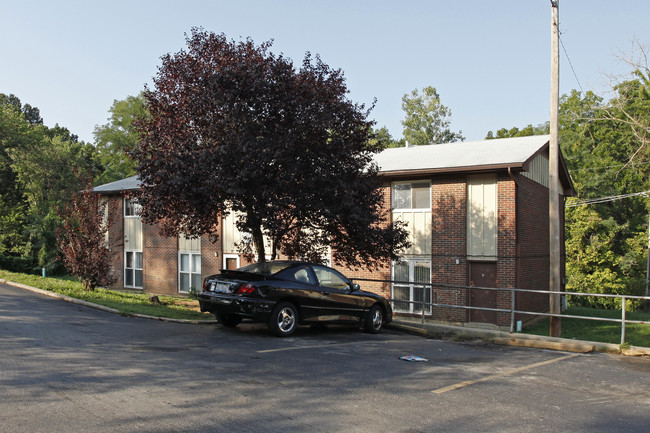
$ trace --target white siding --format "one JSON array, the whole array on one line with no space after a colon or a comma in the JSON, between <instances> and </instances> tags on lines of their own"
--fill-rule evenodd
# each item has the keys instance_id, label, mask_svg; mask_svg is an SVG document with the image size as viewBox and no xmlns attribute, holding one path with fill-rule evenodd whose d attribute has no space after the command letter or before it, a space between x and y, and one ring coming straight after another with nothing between
<instances>
[{"instance_id":1,"label":"white siding","mask_svg":"<svg viewBox=\"0 0 650 433\"><path fill-rule=\"evenodd\" d=\"M125 241L124 250L142 250L142 223L141 218L137 217L125 217L124 220L124 243Z\"/></svg>"},{"instance_id":2,"label":"white siding","mask_svg":"<svg viewBox=\"0 0 650 433\"><path fill-rule=\"evenodd\" d=\"M198 238L186 238L182 233L179 237L179 245L178 247L179 251L196 252L201 252L201 239L197 237Z\"/></svg>"},{"instance_id":3,"label":"white siding","mask_svg":"<svg viewBox=\"0 0 650 433\"><path fill-rule=\"evenodd\" d=\"M402 253L406 256L423 255L431 255L431 235L432 231L431 224L432 216L431 212L393 211L393 217L394 221L404 221L408 223L407 229L409 233L409 240L412 244L410 248Z\"/></svg>"},{"instance_id":4,"label":"white siding","mask_svg":"<svg viewBox=\"0 0 650 433\"><path fill-rule=\"evenodd\" d=\"M523 175L528 178L548 188L549 186L549 161L548 156L543 154L539 154L529 163L528 171L523 172Z\"/></svg>"},{"instance_id":5,"label":"white siding","mask_svg":"<svg viewBox=\"0 0 650 433\"><path fill-rule=\"evenodd\" d=\"M468 205L467 220L467 231L468 253L469 258L473 260L496 260L497 250L497 184L495 175L477 175L468 177L467 188L467 201Z\"/></svg>"},{"instance_id":6,"label":"white siding","mask_svg":"<svg viewBox=\"0 0 650 433\"><path fill-rule=\"evenodd\" d=\"M236 221L239 213L232 212L227 216L223 217L222 222L222 230L223 254L238 254L239 250L236 248L236 244L246 238L251 239L249 234L240 232L236 225ZM271 247L270 240L265 237L265 250L266 254L271 254Z\"/></svg>"},{"instance_id":7,"label":"white siding","mask_svg":"<svg viewBox=\"0 0 650 433\"><path fill-rule=\"evenodd\" d=\"M241 242L242 238L242 234L237 228L235 223L238 216L234 213L230 213L230 214L222 218L222 231L223 253L226 254L238 253L237 249L234 244Z\"/></svg>"}]
</instances>

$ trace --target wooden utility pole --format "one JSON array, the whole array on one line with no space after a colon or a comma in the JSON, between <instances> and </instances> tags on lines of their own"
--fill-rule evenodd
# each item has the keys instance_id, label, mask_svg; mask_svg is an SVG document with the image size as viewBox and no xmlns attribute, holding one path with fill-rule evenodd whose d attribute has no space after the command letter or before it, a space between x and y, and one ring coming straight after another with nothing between
<instances>
[{"instance_id":1,"label":"wooden utility pole","mask_svg":"<svg viewBox=\"0 0 650 433\"><path fill-rule=\"evenodd\" d=\"M551 0L552 14L551 31L552 29L551 78L550 130L549 157L549 202L550 262L550 291L561 291L560 236L560 202L559 157L559 60L559 0ZM561 337L561 318L550 316L550 337ZM559 294L551 293L550 298L550 314L561 314L561 299Z\"/></svg>"}]
</instances>

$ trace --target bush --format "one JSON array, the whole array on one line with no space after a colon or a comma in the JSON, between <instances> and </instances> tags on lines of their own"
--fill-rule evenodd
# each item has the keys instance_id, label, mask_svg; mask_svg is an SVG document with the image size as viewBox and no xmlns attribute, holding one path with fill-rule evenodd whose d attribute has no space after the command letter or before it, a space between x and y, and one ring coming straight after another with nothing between
<instances>
[{"instance_id":1,"label":"bush","mask_svg":"<svg viewBox=\"0 0 650 433\"><path fill-rule=\"evenodd\" d=\"M0 268L14 272L25 273L32 273L34 269L34 264L32 260L26 258L13 256L8 256L0 253Z\"/></svg>"}]
</instances>

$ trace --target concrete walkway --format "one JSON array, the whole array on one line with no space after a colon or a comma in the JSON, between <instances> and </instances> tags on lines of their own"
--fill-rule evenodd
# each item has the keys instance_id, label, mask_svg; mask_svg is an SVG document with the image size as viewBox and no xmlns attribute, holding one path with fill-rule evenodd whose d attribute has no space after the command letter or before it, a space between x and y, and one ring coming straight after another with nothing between
<instances>
[{"instance_id":1,"label":"concrete walkway","mask_svg":"<svg viewBox=\"0 0 650 433\"><path fill-rule=\"evenodd\" d=\"M650 356L650 348L633 346L622 348L616 344L583 341L577 340L507 332L489 329L447 325L434 323L421 322L421 320L394 316L394 320L388 327L429 338L458 340L471 339L480 339L496 344L582 353L597 351L621 354L631 356ZM0 284L7 284L57 299L116 314L122 314L118 310L86 301L14 282L0 279ZM181 323L204 324L217 322L175 319L137 314L124 314L125 316Z\"/></svg>"},{"instance_id":2,"label":"concrete walkway","mask_svg":"<svg viewBox=\"0 0 650 433\"><path fill-rule=\"evenodd\" d=\"M474 339L480 339L497 344L545 349L582 353L597 351L621 354L631 356L650 356L650 348L633 346L622 348L617 344L594 342L517 333L511 333L497 330L459 326L422 322L421 319L402 318L398 316L390 326L397 329L431 338L445 338L453 340Z\"/></svg>"}]
</instances>

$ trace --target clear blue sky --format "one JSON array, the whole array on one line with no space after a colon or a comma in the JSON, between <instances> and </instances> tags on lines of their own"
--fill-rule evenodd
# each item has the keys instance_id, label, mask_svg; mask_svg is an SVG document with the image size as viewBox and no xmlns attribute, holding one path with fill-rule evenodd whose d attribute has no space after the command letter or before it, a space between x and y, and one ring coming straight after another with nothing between
<instances>
[{"instance_id":1,"label":"clear blue sky","mask_svg":"<svg viewBox=\"0 0 650 433\"><path fill-rule=\"evenodd\" d=\"M46 126L63 125L86 141L93 141L94 126L106 123L113 100L139 93L156 73L162 54L179 52L185 45L184 34L196 25L234 39L250 37L257 43L274 38L273 53L283 53L299 65L306 51L320 55L324 62L345 72L351 100L369 105L377 97L377 104L371 116L397 139L402 135L401 97L417 87L436 86L443 103L452 110L452 130L461 130L468 140L482 140L489 130L544 123L549 118L550 84L550 0L384 1L380 0L272 1L237 0L225 1L112 0L108 1L14 1L0 0L0 93L15 93L23 102L39 107ZM630 68L618 60L616 54L631 52L633 38L650 45L650 0L560 0L561 37L583 89L601 93L609 87L606 74L630 72ZM561 94L579 87L565 55L561 54Z\"/></svg>"}]
</instances>

